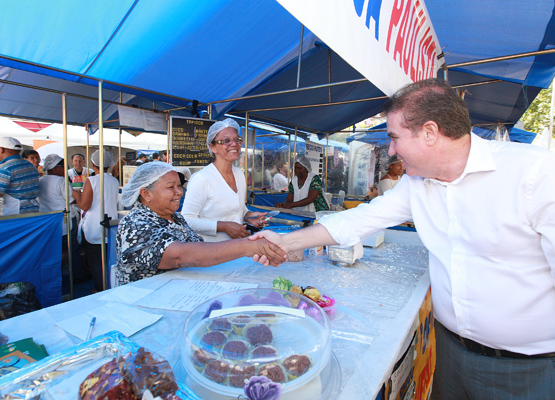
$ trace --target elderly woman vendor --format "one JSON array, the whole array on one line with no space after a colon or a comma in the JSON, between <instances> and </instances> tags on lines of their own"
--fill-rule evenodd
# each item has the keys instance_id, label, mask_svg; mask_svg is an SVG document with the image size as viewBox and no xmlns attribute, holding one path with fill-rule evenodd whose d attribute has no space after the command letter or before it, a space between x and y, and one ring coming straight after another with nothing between
<instances>
[{"instance_id":1,"label":"elderly woman vendor","mask_svg":"<svg viewBox=\"0 0 555 400\"><path fill-rule=\"evenodd\" d=\"M241 151L242 139L239 135L240 127L234 120L229 118L212 124L207 135L207 145L211 155L215 158L213 162L192 176L188 184L182 211L183 216L191 228L208 242L214 242L231 239L248 237L251 233L246 229L245 221L259 228L264 222L264 216L268 213L249 212L245 205L246 195L246 183L244 175L240 168L234 167L233 163L240 157Z\"/></svg>"},{"instance_id":2,"label":"elderly woman vendor","mask_svg":"<svg viewBox=\"0 0 555 400\"><path fill-rule=\"evenodd\" d=\"M115 273L118 284L124 284L162 273L166 270L185 267L207 267L245 256L251 257L256 254L265 254L258 262L267 265L276 265L284 261L285 254L281 249L265 240L259 241L245 239L215 243L204 243L202 238L191 230L182 216L176 212L179 206L182 190L181 183L175 168L166 163L157 161L141 165L135 172L122 192L122 205L134 207L120 222L116 238L117 254L117 262Z\"/></svg>"},{"instance_id":3,"label":"elderly woman vendor","mask_svg":"<svg viewBox=\"0 0 555 400\"><path fill-rule=\"evenodd\" d=\"M309 159L301 155L296 158L294 167L295 171L295 176L289 184L289 192L284 203L277 203L275 206L279 208L293 209L305 211L322 211L329 210L329 206L323 194L322 182L319 176L311 172L311 165Z\"/></svg>"}]
</instances>

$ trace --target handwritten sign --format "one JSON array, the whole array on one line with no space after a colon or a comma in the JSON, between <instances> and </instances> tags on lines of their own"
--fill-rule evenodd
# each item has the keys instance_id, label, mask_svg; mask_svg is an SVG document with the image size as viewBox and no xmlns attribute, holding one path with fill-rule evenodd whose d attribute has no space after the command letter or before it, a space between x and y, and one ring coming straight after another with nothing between
<instances>
[{"instance_id":1,"label":"handwritten sign","mask_svg":"<svg viewBox=\"0 0 555 400\"><path fill-rule=\"evenodd\" d=\"M199 119L195 118L171 117L170 123L171 125L170 135L171 149L171 162L172 166L200 167L208 165L212 160L207 147L206 142L207 135L209 128L214 122L213 120Z\"/></svg>"}]
</instances>

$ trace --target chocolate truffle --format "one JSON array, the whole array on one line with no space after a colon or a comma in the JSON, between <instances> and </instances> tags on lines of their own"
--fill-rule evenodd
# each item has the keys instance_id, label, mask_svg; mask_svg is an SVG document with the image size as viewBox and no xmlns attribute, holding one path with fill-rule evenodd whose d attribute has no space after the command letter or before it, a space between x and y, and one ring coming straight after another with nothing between
<instances>
[{"instance_id":1,"label":"chocolate truffle","mask_svg":"<svg viewBox=\"0 0 555 400\"><path fill-rule=\"evenodd\" d=\"M229 372L229 385L235 387L242 388L245 384L245 379L250 379L255 373L255 368L252 364L248 363L242 363L237 365L232 366Z\"/></svg>"},{"instance_id":2,"label":"chocolate truffle","mask_svg":"<svg viewBox=\"0 0 555 400\"><path fill-rule=\"evenodd\" d=\"M231 321L233 326L233 330L235 334L240 335L244 332L243 331L244 327L253 319L249 316L245 315L238 315L232 318L231 317Z\"/></svg>"},{"instance_id":3,"label":"chocolate truffle","mask_svg":"<svg viewBox=\"0 0 555 400\"><path fill-rule=\"evenodd\" d=\"M206 348L219 348L226 342L227 338L225 334L221 332L215 331L213 332L209 332L203 335L201 339L201 345Z\"/></svg>"},{"instance_id":4,"label":"chocolate truffle","mask_svg":"<svg viewBox=\"0 0 555 400\"><path fill-rule=\"evenodd\" d=\"M277 352L275 348L268 346L259 346L254 349L252 353L253 359L253 361L258 362L268 362L275 361L277 358Z\"/></svg>"},{"instance_id":5,"label":"chocolate truffle","mask_svg":"<svg viewBox=\"0 0 555 400\"><path fill-rule=\"evenodd\" d=\"M222 357L233 360L242 360L246 358L248 354L248 349L244 341L235 340L230 342L226 343L222 350Z\"/></svg>"},{"instance_id":6,"label":"chocolate truffle","mask_svg":"<svg viewBox=\"0 0 555 400\"><path fill-rule=\"evenodd\" d=\"M224 382L226 378L229 369L229 365L227 363L220 360L215 360L208 363L204 371L205 376L206 376L213 381L220 384Z\"/></svg>"},{"instance_id":7,"label":"chocolate truffle","mask_svg":"<svg viewBox=\"0 0 555 400\"><path fill-rule=\"evenodd\" d=\"M282 367L276 364L271 364L263 366L262 366L259 371L259 375L261 375L265 376L269 379L276 383L283 383L285 380L285 375L283 371Z\"/></svg>"},{"instance_id":8,"label":"chocolate truffle","mask_svg":"<svg viewBox=\"0 0 555 400\"><path fill-rule=\"evenodd\" d=\"M305 355L293 355L283 360L283 365L286 371L290 378L290 379L294 379L304 374L309 370L311 366L311 362L309 358Z\"/></svg>"},{"instance_id":9,"label":"chocolate truffle","mask_svg":"<svg viewBox=\"0 0 555 400\"><path fill-rule=\"evenodd\" d=\"M217 331L222 332L226 334L228 334L231 332L232 328L231 322L226 318L215 318L210 324L208 328L211 331Z\"/></svg>"},{"instance_id":10,"label":"chocolate truffle","mask_svg":"<svg viewBox=\"0 0 555 400\"><path fill-rule=\"evenodd\" d=\"M202 349L197 349L193 354L192 358L194 366L199 370L201 370L211 361L215 360L215 356L213 354L206 351Z\"/></svg>"},{"instance_id":11,"label":"chocolate truffle","mask_svg":"<svg viewBox=\"0 0 555 400\"><path fill-rule=\"evenodd\" d=\"M271 344L273 339L273 335L269 327L266 325L261 324L247 328L246 332L247 338L249 342L252 346L255 346Z\"/></svg>"}]
</instances>

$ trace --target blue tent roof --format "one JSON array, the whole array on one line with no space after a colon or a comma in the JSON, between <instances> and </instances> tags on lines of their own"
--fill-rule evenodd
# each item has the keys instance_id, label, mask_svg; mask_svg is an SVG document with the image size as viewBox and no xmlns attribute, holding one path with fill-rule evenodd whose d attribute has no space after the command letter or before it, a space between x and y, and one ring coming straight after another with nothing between
<instances>
[{"instance_id":1,"label":"blue tent roof","mask_svg":"<svg viewBox=\"0 0 555 400\"><path fill-rule=\"evenodd\" d=\"M274 0L216 0L208 2L159 0L155 2L132 0L113 0L79 1L51 0L47 2L5 2L0 18L0 65L43 74L77 84L96 85L96 79L105 80L106 96L117 102L120 91L176 106L190 105L191 99L205 103L257 93L295 88L298 50L301 24ZM553 0L469 0L462 2L445 2L441 0L427 0L426 4L448 64L551 48L554 44ZM449 79L454 84L498 78L505 82L470 88L466 97L473 123L496 122L516 122L542 87L547 87L555 74L554 54L450 70ZM214 117L219 118L227 111L263 110L252 115L268 121L276 120L323 132L338 131L376 113L381 109L381 100L304 109L309 104L330 102L328 88L286 95L218 104ZM9 100L1 101L6 85L0 94L0 114L61 120L60 95L53 100L30 95L17 97L14 90ZM305 28L301 86L328 84L328 50ZM331 92L332 102L375 97L382 94L370 82L334 87ZM362 76L331 51L331 82L356 79ZM94 115L96 108L72 98L68 105L74 123L92 122L93 118L85 112L85 107ZM296 108L270 111L264 109L283 106ZM11 70L1 78L10 81L15 70ZM19 87L20 92L33 90ZM27 107L29 101L38 107ZM79 91L76 84L70 90Z\"/></svg>"},{"instance_id":2,"label":"blue tent roof","mask_svg":"<svg viewBox=\"0 0 555 400\"><path fill-rule=\"evenodd\" d=\"M364 132L360 132L350 136L346 140L348 144L355 140L378 145L389 145L390 139L387 134L387 124L385 122L370 128ZM508 127L510 141L525 143L532 143L537 134L532 132L530 132L514 127ZM479 136L488 139L495 139L496 134L495 127L493 126L489 129L486 127L473 127L472 131Z\"/></svg>"}]
</instances>

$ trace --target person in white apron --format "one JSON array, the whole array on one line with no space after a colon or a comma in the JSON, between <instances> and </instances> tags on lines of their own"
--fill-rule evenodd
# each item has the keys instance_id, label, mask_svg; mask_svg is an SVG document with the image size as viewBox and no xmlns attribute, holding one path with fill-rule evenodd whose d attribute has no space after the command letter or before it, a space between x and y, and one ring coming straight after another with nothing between
<instances>
[{"instance_id":1,"label":"person in white apron","mask_svg":"<svg viewBox=\"0 0 555 400\"><path fill-rule=\"evenodd\" d=\"M39 181L39 174L35 166L20 156L22 145L17 139L10 137L0 137L0 196L3 204L2 211L2 215L13 215L39 212L39 206L37 199L39 192L38 179Z\"/></svg>"},{"instance_id":2,"label":"person in white apron","mask_svg":"<svg viewBox=\"0 0 555 400\"><path fill-rule=\"evenodd\" d=\"M307 157L303 155L298 155L295 161L295 175L289 185L289 192L284 203L277 203L274 207L314 212L317 211L324 211L329 210L329 205L323 193L322 182L319 176L311 172L311 164Z\"/></svg>"}]
</instances>

